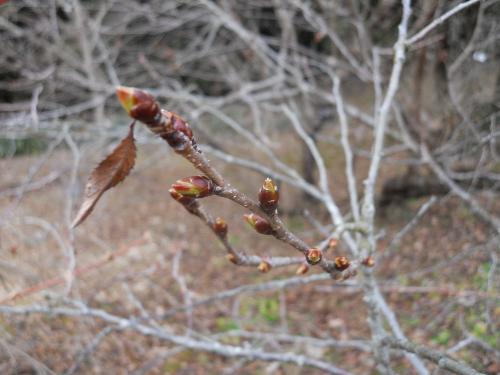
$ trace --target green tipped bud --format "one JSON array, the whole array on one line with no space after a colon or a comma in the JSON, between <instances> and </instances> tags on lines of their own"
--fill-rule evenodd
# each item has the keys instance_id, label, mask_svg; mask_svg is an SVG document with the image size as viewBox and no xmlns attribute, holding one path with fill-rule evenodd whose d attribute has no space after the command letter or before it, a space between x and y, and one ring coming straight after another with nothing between
<instances>
[{"instance_id":1,"label":"green tipped bud","mask_svg":"<svg viewBox=\"0 0 500 375\"><path fill-rule=\"evenodd\" d=\"M172 189L182 196L192 198L200 198L208 196L213 194L214 185L211 180L204 176L191 176L178 180L172 185Z\"/></svg>"},{"instance_id":2,"label":"green tipped bud","mask_svg":"<svg viewBox=\"0 0 500 375\"><path fill-rule=\"evenodd\" d=\"M259 192L258 196L261 207L266 210L269 211L275 210L277 208L279 199L279 193L278 188L270 178L266 178Z\"/></svg>"},{"instance_id":3,"label":"green tipped bud","mask_svg":"<svg viewBox=\"0 0 500 375\"><path fill-rule=\"evenodd\" d=\"M261 234L269 235L274 234L274 231L268 221L262 217L258 215L251 213L253 214L245 214L244 217L248 224L256 231Z\"/></svg>"},{"instance_id":4,"label":"green tipped bud","mask_svg":"<svg viewBox=\"0 0 500 375\"><path fill-rule=\"evenodd\" d=\"M311 248L313 249L309 249L306 254L306 259L309 264L314 265L318 264L322 259L322 252L321 250L316 248Z\"/></svg>"},{"instance_id":5,"label":"green tipped bud","mask_svg":"<svg viewBox=\"0 0 500 375\"><path fill-rule=\"evenodd\" d=\"M160 108L154 97L145 91L129 87L118 86L116 92L118 98L123 107L132 118L147 124L152 124L158 121L161 115Z\"/></svg>"},{"instance_id":6,"label":"green tipped bud","mask_svg":"<svg viewBox=\"0 0 500 375\"><path fill-rule=\"evenodd\" d=\"M194 198L191 198L183 195L177 192L175 189L171 188L170 190L169 188L169 192L171 196L171 197L183 205L188 205L194 201Z\"/></svg>"}]
</instances>

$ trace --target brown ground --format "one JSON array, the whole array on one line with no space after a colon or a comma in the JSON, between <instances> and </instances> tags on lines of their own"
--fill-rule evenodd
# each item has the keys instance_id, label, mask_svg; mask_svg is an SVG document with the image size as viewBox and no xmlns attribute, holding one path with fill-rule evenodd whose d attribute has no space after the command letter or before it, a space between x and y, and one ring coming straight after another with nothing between
<instances>
[{"instance_id":1,"label":"brown ground","mask_svg":"<svg viewBox=\"0 0 500 375\"><path fill-rule=\"evenodd\" d=\"M122 254L105 263L85 271L75 281L71 297L83 299L91 306L124 316L139 313L130 296L131 291L154 317L183 302L182 295L172 275L173 254L183 250L182 271L188 285L198 298L241 285L294 276L295 268L273 270L267 274L260 274L256 269L235 267L225 259L223 250L210 231L169 197L167 192L169 185L177 179L194 173L191 166L171 153L163 152L163 146L140 147L139 159L132 175L121 185L106 194L90 217L74 233L78 267L84 267L121 248ZM397 286L385 292L405 331L412 340L443 349L451 347L465 337L466 331L498 349L499 335L487 327L484 311L489 256L487 252L474 246L488 240L490 233L456 198L446 197L431 208L418 227L406 237L402 245L377 268L379 279ZM351 339L367 337L366 310L360 293L346 288L331 289L332 281L279 292L247 294L198 308L194 315L194 329L205 334L228 331L240 325L242 329L257 331L284 331L323 338ZM24 222L23 217L40 217L55 227L67 242L69 237L65 219L69 174L67 168L60 179L42 189L25 194L19 202L12 196L0 200L2 226L0 230L0 273L3 278L0 294L2 300L26 288L63 275L67 262L64 252L45 227ZM32 374L30 362L39 361L58 374L67 370L78 354L104 326L88 319L54 318L39 315L15 316L0 315L0 328L13 356L0 350L0 374ZM186 351L163 358L172 345L131 332L115 332L103 340L92 357L79 371L83 374L126 374L151 366L147 374L217 374L238 362L209 354ZM230 225L230 238L233 244L256 254L293 254L293 250L271 239L255 236L242 221L243 210L218 198L205 199L214 216L223 216ZM327 360L360 374L376 374L371 359L354 351L285 345L285 349L265 347L270 350L291 350ZM399 229L410 220L426 198L389 207L379 214L378 227L387 231L380 243L381 250ZM1 180L0 191L18 185L30 168L40 157L30 156L0 161ZM454 355L480 370L493 374L500 370L494 355L474 344ZM271 368L269 363L243 363L230 374L321 374L318 370L285 365ZM262 181L262 176L217 163L235 186L253 195ZM333 157L328 170L338 171L332 178L332 191L343 207L347 204L342 159ZM70 166L71 155L62 149L51 156L34 178L40 178L52 170ZM318 239L311 226L300 214L285 218L288 225L310 243ZM63 289L57 285L4 303L19 305L41 302ZM88 148L84 151L78 186L83 187L91 166L105 153ZM301 198L297 191L284 187L281 201L285 210L295 207ZM187 317L180 313L161 323L181 334ZM296 158L297 152L291 146L281 151L286 161ZM408 363L401 360L395 369L404 374L410 374ZM72 215L76 212L82 194L75 191ZM401 287L428 287L423 293L410 292ZM279 306L286 303L286 322L280 318ZM495 305L492 319L499 323L500 307ZM337 155L335 147L325 146L323 151ZM319 207L308 207L312 212L324 217ZM228 338L227 343L242 344L244 340ZM397 171L384 172L386 177Z\"/></svg>"}]
</instances>

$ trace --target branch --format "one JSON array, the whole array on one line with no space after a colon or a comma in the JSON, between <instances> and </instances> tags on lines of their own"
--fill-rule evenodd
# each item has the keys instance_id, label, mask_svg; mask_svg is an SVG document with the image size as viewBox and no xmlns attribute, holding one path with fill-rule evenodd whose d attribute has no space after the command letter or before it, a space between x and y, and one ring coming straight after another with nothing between
<instances>
[{"instance_id":1,"label":"branch","mask_svg":"<svg viewBox=\"0 0 500 375\"><path fill-rule=\"evenodd\" d=\"M407 341L408 340L396 339L391 337L387 337L382 340L383 344L387 345L393 348L402 350L416 354L437 364L439 367L460 375L486 375L468 367L468 366L450 358L446 354L430 348Z\"/></svg>"},{"instance_id":2,"label":"branch","mask_svg":"<svg viewBox=\"0 0 500 375\"><path fill-rule=\"evenodd\" d=\"M413 35L413 36L406 40L406 45L411 45L415 43L421 39L433 29L441 24L455 14L471 6L480 2L482 0L470 0L459 4L441 16L434 20L420 31Z\"/></svg>"},{"instance_id":3,"label":"branch","mask_svg":"<svg viewBox=\"0 0 500 375\"><path fill-rule=\"evenodd\" d=\"M353 375L353 374L326 362L309 358L303 355L297 355L290 353L281 353L265 351L238 346L221 344L220 342L211 340L197 340L190 337L173 334L162 329L139 323L132 319L128 319L115 315L109 313L103 310L91 308L85 305L78 303L78 308L69 308L65 307L53 308L38 305L23 307L14 307L0 306L0 313L9 314L28 314L39 313L51 316L84 317L93 317L118 326L120 330L124 330L129 329L140 333L146 336L152 337L191 349L208 352L230 358L244 358L248 360L259 360L269 362L291 363L300 366L305 366L317 368L324 371L329 374L340 375Z\"/></svg>"}]
</instances>

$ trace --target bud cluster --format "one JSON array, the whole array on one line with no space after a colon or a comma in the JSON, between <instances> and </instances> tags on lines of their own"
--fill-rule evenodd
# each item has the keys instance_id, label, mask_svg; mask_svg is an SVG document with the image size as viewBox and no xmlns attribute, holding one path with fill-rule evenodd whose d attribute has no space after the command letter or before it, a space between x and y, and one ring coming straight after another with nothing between
<instances>
[{"instance_id":1,"label":"bud cluster","mask_svg":"<svg viewBox=\"0 0 500 375\"><path fill-rule=\"evenodd\" d=\"M191 129L187 122L178 115L172 112L161 109L153 96L145 91L133 88L120 86L116 90L117 95L120 102L124 108L131 117L148 125L153 132L159 135L168 142L170 146L177 150L181 150L186 143L186 136L189 140L193 140L193 134Z\"/></svg>"}]
</instances>

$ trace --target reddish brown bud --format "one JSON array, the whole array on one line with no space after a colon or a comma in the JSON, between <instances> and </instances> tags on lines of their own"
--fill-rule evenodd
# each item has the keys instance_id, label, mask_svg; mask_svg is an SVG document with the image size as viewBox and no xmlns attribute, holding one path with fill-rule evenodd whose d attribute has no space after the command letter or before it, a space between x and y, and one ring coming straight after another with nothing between
<instances>
[{"instance_id":1,"label":"reddish brown bud","mask_svg":"<svg viewBox=\"0 0 500 375\"><path fill-rule=\"evenodd\" d=\"M116 90L116 93L120 102L129 115L133 118L147 124L150 124L158 121L160 114L160 108L154 97L145 91L128 87L119 86Z\"/></svg>"},{"instance_id":2,"label":"reddish brown bud","mask_svg":"<svg viewBox=\"0 0 500 375\"><path fill-rule=\"evenodd\" d=\"M170 190L169 188L169 192L171 196L171 197L180 203L184 205L187 205L193 202L195 198L191 198L183 195L177 192L175 189L171 188Z\"/></svg>"},{"instance_id":3,"label":"reddish brown bud","mask_svg":"<svg viewBox=\"0 0 500 375\"><path fill-rule=\"evenodd\" d=\"M268 221L262 217L258 215L251 213L253 214L245 214L244 217L248 224L257 231L257 232L261 234L270 235L274 233L274 231Z\"/></svg>"},{"instance_id":4,"label":"reddish brown bud","mask_svg":"<svg viewBox=\"0 0 500 375\"><path fill-rule=\"evenodd\" d=\"M272 267L271 264L266 261L261 261L259 265L258 266L258 270L263 273L266 273L270 271Z\"/></svg>"},{"instance_id":5,"label":"reddish brown bud","mask_svg":"<svg viewBox=\"0 0 500 375\"><path fill-rule=\"evenodd\" d=\"M171 125L174 130L181 132L185 135L190 139L194 138L193 137L193 133L191 128L189 125L183 118L176 114L172 112L167 112L171 115L169 116Z\"/></svg>"},{"instance_id":6,"label":"reddish brown bud","mask_svg":"<svg viewBox=\"0 0 500 375\"><path fill-rule=\"evenodd\" d=\"M314 265L318 264L321 261L322 257L322 252L321 250L316 248L311 248L313 249L309 249L306 254L306 259L309 264Z\"/></svg>"},{"instance_id":7,"label":"reddish brown bud","mask_svg":"<svg viewBox=\"0 0 500 375\"><path fill-rule=\"evenodd\" d=\"M206 177L202 176L193 176L179 179L172 185L172 189L178 193L186 197L195 198L200 198L212 195L214 186L211 180Z\"/></svg>"},{"instance_id":8,"label":"reddish brown bud","mask_svg":"<svg viewBox=\"0 0 500 375\"><path fill-rule=\"evenodd\" d=\"M338 243L338 239L334 238L333 238L329 240L328 246L329 250L333 250L332 251L337 247Z\"/></svg>"},{"instance_id":9,"label":"reddish brown bud","mask_svg":"<svg viewBox=\"0 0 500 375\"><path fill-rule=\"evenodd\" d=\"M296 273L298 275L303 275L307 273L309 269L309 266L307 264L303 263L297 268Z\"/></svg>"},{"instance_id":10,"label":"reddish brown bud","mask_svg":"<svg viewBox=\"0 0 500 375\"><path fill-rule=\"evenodd\" d=\"M279 199L279 193L278 188L270 178L266 178L259 192L258 196L260 204L263 209L271 211L277 208Z\"/></svg>"},{"instance_id":11,"label":"reddish brown bud","mask_svg":"<svg viewBox=\"0 0 500 375\"><path fill-rule=\"evenodd\" d=\"M375 263L374 259L370 256L369 256L362 260L362 264L367 267L372 267L376 264Z\"/></svg>"},{"instance_id":12,"label":"reddish brown bud","mask_svg":"<svg viewBox=\"0 0 500 375\"><path fill-rule=\"evenodd\" d=\"M335 258L335 267L338 271L342 271L346 269L350 266L350 263L347 257L343 256L340 256Z\"/></svg>"},{"instance_id":13,"label":"reddish brown bud","mask_svg":"<svg viewBox=\"0 0 500 375\"><path fill-rule=\"evenodd\" d=\"M231 253L230 253L226 255L226 259L227 259L231 262L235 264L238 264L238 260L236 256L237 255L235 255Z\"/></svg>"},{"instance_id":14,"label":"reddish brown bud","mask_svg":"<svg viewBox=\"0 0 500 375\"><path fill-rule=\"evenodd\" d=\"M214 222L213 227L214 230L219 236L224 237L227 235L228 230L228 226L227 224L222 218L218 217L217 217Z\"/></svg>"}]
</instances>

